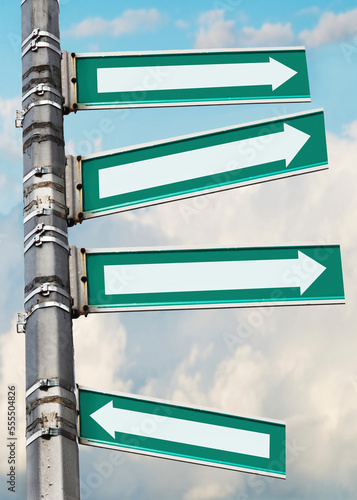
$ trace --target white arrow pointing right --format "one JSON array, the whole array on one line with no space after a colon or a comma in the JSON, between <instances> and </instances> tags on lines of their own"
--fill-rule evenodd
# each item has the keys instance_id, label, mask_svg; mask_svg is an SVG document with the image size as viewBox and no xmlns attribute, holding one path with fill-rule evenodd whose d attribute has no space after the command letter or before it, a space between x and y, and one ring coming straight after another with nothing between
<instances>
[{"instance_id":1,"label":"white arrow pointing right","mask_svg":"<svg viewBox=\"0 0 357 500\"><path fill-rule=\"evenodd\" d=\"M273 91L294 76L298 72L270 57L268 62L250 63L208 64L186 65L147 66L131 67L97 68L97 87L98 93L161 90L171 90L257 86L271 86Z\"/></svg>"},{"instance_id":2,"label":"white arrow pointing right","mask_svg":"<svg viewBox=\"0 0 357 500\"><path fill-rule=\"evenodd\" d=\"M104 267L105 295L112 295L182 292L214 291L225 290L243 290L285 288L298 287L301 295L311 286L326 268L299 250L297 259L230 261L187 262L154 264L109 265Z\"/></svg>"},{"instance_id":3,"label":"white arrow pointing right","mask_svg":"<svg viewBox=\"0 0 357 500\"><path fill-rule=\"evenodd\" d=\"M104 198L142 190L217 174L228 173L235 170L283 160L286 166L288 166L311 136L284 122L284 131L276 132L243 140L162 156L107 168L99 170L99 198ZM274 123L267 125L267 129L274 129Z\"/></svg>"}]
</instances>

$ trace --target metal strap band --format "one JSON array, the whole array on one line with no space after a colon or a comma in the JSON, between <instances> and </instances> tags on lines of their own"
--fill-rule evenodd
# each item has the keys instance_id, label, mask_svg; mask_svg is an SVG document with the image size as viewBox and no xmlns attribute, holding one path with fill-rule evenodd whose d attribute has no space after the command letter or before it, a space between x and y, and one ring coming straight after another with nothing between
<instances>
[{"instance_id":1,"label":"metal strap band","mask_svg":"<svg viewBox=\"0 0 357 500\"><path fill-rule=\"evenodd\" d=\"M70 385L60 379L41 379L38 381L26 391L25 397L27 398L28 397L34 392L38 389L46 390L50 387L60 387L68 391L73 393L74 392L74 388Z\"/></svg>"},{"instance_id":2,"label":"metal strap band","mask_svg":"<svg viewBox=\"0 0 357 500\"><path fill-rule=\"evenodd\" d=\"M43 105L50 105L55 107L60 110L62 110L62 104L56 103L55 101L47 100L42 100L34 102L30 103L24 110L23 118L27 112L32 108L36 106Z\"/></svg>"},{"instance_id":3,"label":"metal strap band","mask_svg":"<svg viewBox=\"0 0 357 500\"><path fill-rule=\"evenodd\" d=\"M34 229L27 234L24 239L24 243L32 236L37 233L43 234L46 231L52 231L57 233L67 238L67 233L54 226L50 226L46 225L43 223L37 225Z\"/></svg>"},{"instance_id":4,"label":"metal strap band","mask_svg":"<svg viewBox=\"0 0 357 500\"><path fill-rule=\"evenodd\" d=\"M53 172L52 168L41 167L37 167L31 171L25 176L23 178L23 183L27 182L31 177L36 176L40 177L45 174L52 174Z\"/></svg>"},{"instance_id":5,"label":"metal strap band","mask_svg":"<svg viewBox=\"0 0 357 500\"><path fill-rule=\"evenodd\" d=\"M40 294L44 296L48 296L51 292L55 292L58 293L68 299L71 300L71 296L70 295L67 291L62 288L58 287L55 285L48 283L43 283L43 284L35 289L31 292L25 297L24 301L25 305L29 300L35 296L35 295Z\"/></svg>"},{"instance_id":6,"label":"metal strap band","mask_svg":"<svg viewBox=\"0 0 357 500\"><path fill-rule=\"evenodd\" d=\"M36 310L44 308L53 307L57 307L69 313L71 313L71 308L67 306L64 304L54 301L50 301L48 302L44 302L37 304L31 308L31 309L27 314L27 318L31 316Z\"/></svg>"},{"instance_id":7,"label":"metal strap band","mask_svg":"<svg viewBox=\"0 0 357 500\"><path fill-rule=\"evenodd\" d=\"M27 314L25 313L17 313L17 317L16 326L17 333L25 333L27 318Z\"/></svg>"},{"instance_id":8,"label":"metal strap band","mask_svg":"<svg viewBox=\"0 0 357 500\"><path fill-rule=\"evenodd\" d=\"M61 435L73 441L76 441L76 436L73 434L63 429L59 428L47 428L39 430L35 433L29 438L26 441L26 447L30 445L33 442L40 437L41 437L45 439L49 439L54 436L58 436Z\"/></svg>"},{"instance_id":9,"label":"metal strap band","mask_svg":"<svg viewBox=\"0 0 357 500\"><path fill-rule=\"evenodd\" d=\"M28 0L21 0L21 7L26 1ZM59 0L56 1L59 3Z\"/></svg>"},{"instance_id":10,"label":"metal strap band","mask_svg":"<svg viewBox=\"0 0 357 500\"><path fill-rule=\"evenodd\" d=\"M34 40L44 36L50 38L60 44L60 39L51 33L43 30L40 30L40 28L35 28L31 33L22 43L22 48L24 48L30 40ZM21 4L22 5L23 1Z\"/></svg>"},{"instance_id":11,"label":"metal strap band","mask_svg":"<svg viewBox=\"0 0 357 500\"><path fill-rule=\"evenodd\" d=\"M62 98L62 94L56 89L48 85L41 83L35 87L31 89L23 96L22 101L23 102L31 95L35 93L39 95L43 95L45 91L46 92L50 92L55 95L61 98Z\"/></svg>"},{"instance_id":12,"label":"metal strap band","mask_svg":"<svg viewBox=\"0 0 357 500\"><path fill-rule=\"evenodd\" d=\"M29 213L25 218L24 216L23 223L25 224L34 217L38 216L49 215L56 215L60 214L56 211L52 209L42 208L43 209L38 209Z\"/></svg>"},{"instance_id":13,"label":"metal strap band","mask_svg":"<svg viewBox=\"0 0 357 500\"><path fill-rule=\"evenodd\" d=\"M53 45L47 42L39 42L36 40L32 40L26 48L22 52L22 57L24 57L30 50L35 51L39 48L47 48L52 50L61 56L62 54L60 49Z\"/></svg>"},{"instance_id":14,"label":"metal strap band","mask_svg":"<svg viewBox=\"0 0 357 500\"><path fill-rule=\"evenodd\" d=\"M57 238L49 236L43 236L40 234L34 237L28 244L24 249L24 253L26 253L33 245L40 246L44 243L50 242L55 243L69 251L69 247L68 244Z\"/></svg>"}]
</instances>

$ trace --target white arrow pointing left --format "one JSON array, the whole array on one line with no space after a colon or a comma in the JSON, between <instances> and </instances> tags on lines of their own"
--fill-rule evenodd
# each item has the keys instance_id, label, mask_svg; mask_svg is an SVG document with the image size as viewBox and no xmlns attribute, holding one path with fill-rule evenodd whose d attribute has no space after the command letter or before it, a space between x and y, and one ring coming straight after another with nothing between
<instances>
[{"instance_id":1,"label":"white arrow pointing left","mask_svg":"<svg viewBox=\"0 0 357 500\"><path fill-rule=\"evenodd\" d=\"M270 456L270 435L268 434L215 425L141 412L114 408L111 401L90 415L99 425L115 439L115 433L131 434L145 438L152 438L190 445L267 458Z\"/></svg>"},{"instance_id":2,"label":"white arrow pointing left","mask_svg":"<svg viewBox=\"0 0 357 500\"><path fill-rule=\"evenodd\" d=\"M300 251L296 259L257 260L237 261L182 262L176 263L118 265L108 265L104 267L105 295L152 293L191 292L229 290L243 290L299 287L301 295L311 286L326 268Z\"/></svg>"},{"instance_id":3,"label":"white arrow pointing left","mask_svg":"<svg viewBox=\"0 0 357 500\"><path fill-rule=\"evenodd\" d=\"M311 136L285 123L283 131L258 136L248 139L181 152L111 167L99 170L99 198L104 198L194 179L207 176L212 176L223 173L227 175L231 171L266 164L277 161L285 161L286 168L299 152ZM274 130L274 122L266 127ZM173 142L173 150L177 145Z\"/></svg>"}]
</instances>

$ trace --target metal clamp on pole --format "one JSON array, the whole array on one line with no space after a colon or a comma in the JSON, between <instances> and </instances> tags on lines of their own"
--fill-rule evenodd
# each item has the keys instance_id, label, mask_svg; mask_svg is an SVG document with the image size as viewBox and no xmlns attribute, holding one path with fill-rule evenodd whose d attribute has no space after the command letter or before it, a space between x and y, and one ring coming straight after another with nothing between
<instances>
[{"instance_id":1,"label":"metal clamp on pole","mask_svg":"<svg viewBox=\"0 0 357 500\"><path fill-rule=\"evenodd\" d=\"M41 100L30 103L23 111L22 119L24 117L29 110L36 106L46 105L50 105L60 110L62 110L62 105L54 101L50 100Z\"/></svg>"},{"instance_id":2,"label":"metal clamp on pole","mask_svg":"<svg viewBox=\"0 0 357 500\"><path fill-rule=\"evenodd\" d=\"M62 94L54 88L51 86L44 83L40 83L35 87L31 89L26 93L24 94L22 98L22 102L23 102L29 97L33 94L37 94L39 96L43 96L45 92L49 92L53 94L62 99Z\"/></svg>"},{"instance_id":3,"label":"metal clamp on pole","mask_svg":"<svg viewBox=\"0 0 357 500\"><path fill-rule=\"evenodd\" d=\"M22 110L16 110L15 123L15 127L18 128L22 128L23 124L24 111Z\"/></svg>"},{"instance_id":4,"label":"metal clamp on pole","mask_svg":"<svg viewBox=\"0 0 357 500\"><path fill-rule=\"evenodd\" d=\"M50 226L43 224L45 223L40 223L31 231L26 235L24 239L24 244L32 236L37 233L42 234L46 231L52 231L57 233L65 237L67 236L66 232L61 230L58 228L54 226Z\"/></svg>"},{"instance_id":5,"label":"metal clamp on pole","mask_svg":"<svg viewBox=\"0 0 357 500\"><path fill-rule=\"evenodd\" d=\"M65 232L53 226L48 226L43 224L36 225L36 228L26 235L24 240L24 244L32 235L33 237L30 242L26 245L24 249L25 254L33 245L40 246L44 243L48 242L52 242L57 244L65 248L68 252L69 248L67 243L55 237L49 236L43 236L46 231L52 231L57 233L65 237L67 236Z\"/></svg>"},{"instance_id":6,"label":"metal clamp on pole","mask_svg":"<svg viewBox=\"0 0 357 500\"><path fill-rule=\"evenodd\" d=\"M85 248L79 249L74 246L70 246L69 266L70 284L70 291L72 299L72 315L74 319L82 315L88 315L88 296L87 277L85 253Z\"/></svg>"},{"instance_id":7,"label":"metal clamp on pole","mask_svg":"<svg viewBox=\"0 0 357 500\"><path fill-rule=\"evenodd\" d=\"M77 223L81 223L83 219L83 215L82 174L81 156L74 157L70 155L66 157L65 181L66 183L66 203L68 210L68 225L72 226Z\"/></svg>"},{"instance_id":8,"label":"metal clamp on pole","mask_svg":"<svg viewBox=\"0 0 357 500\"><path fill-rule=\"evenodd\" d=\"M22 53L22 58L31 50L36 51L40 48L47 48L52 50L61 56L61 50L57 47L47 42L41 42L38 40L42 37L46 37L52 39L60 45L60 41L58 37L57 37L51 33L36 28L32 32L23 42L22 45L23 50Z\"/></svg>"},{"instance_id":9,"label":"metal clamp on pole","mask_svg":"<svg viewBox=\"0 0 357 500\"><path fill-rule=\"evenodd\" d=\"M35 87L31 89L23 96L22 100L23 104L29 96L30 97L32 94L36 94L39 96L43 96L45 92L49 92L56 96L62 100L62 94L54 88L49 85L43 84L45 83L40 83ZM44 105L48 104L58 109L62 110L62 104L56 102L48 99L43 100L35 101L29 104L22 112L21 116L22 120L26 113L35 106Z\"/></svg>"},{"instance_id":10,"label":"metal clamp on pole","mask_svg":"<svg viewBox=\"0 0 357 500\"><path fill-rule=\"evenodd\" d=\"M50 283L43 283L42 285L36 288L25 297L24 302L25 304L32 298L36 295L39 294L43 296L49 296L51 292L55 292L61 295L69 300L71 300L71 298L68 292L62 288L56 286Z\"/></svg>"},{"instance_id":11,"label":"metal clamp on pole","mask_svg":"<svg viewBox=\"0 0 357 500\"><path fill-rule=\"evenodd\" d=\"M24 0L21 11L22 23L22 80L24 117L23 126L23 176L25 183L23 194L25 249L24 259L26 296L24 310L27 314L22 319L26 329L26 389L34 390L27 400L26 419L27 448L26 453L27 499L71 497L75 500L80 499L79 463L78 456L76 399L71 387L75 387L74 372L74 354L68 260L67 215L65 195L65 143L63 125L63 105L61 81L61 65L59 7L59 0ZM52 384L61 384L67 386L63 389ZM38 390L31 387L38 382ZM43 179L36 178L48 173Z\"/></svg>"},{"instance_id":12,"label":"metal clamp on pole","mask_svg":"<svg viewBox=\"0 0 357 500\"><path fill-rule=\"evenodd\" d=\"M33 442L40 437L44 439L49 439L54 436L58 436L60 435L65 437L73 441L76 441L76 436L72 433L69 432L64 429L58 428L52 428L48 427L50 428L44 428L40 430L35 433L29 438L26 441L26 447L30 445Z\"/></svg>"},{"instance_id":13,"label":"metal clamp on pole","mask_svg":"<svg viewBox=\"0 0 357 500\"><path fill-rule=\"evenodd\" d=\"M27 320L27 314L25 313L17 313L17 318L16 327L17 333L19 333L24 334L25 332Z\"/></svg>"},{"instance_id":14,"label":"metal clamp on pole","mask_svg":"<svg viewBox=\"0 0 357 500\"><path fill-rule=\"evenodd\" d=\"M42 175L49 174L53 174L53 169L49 167L37 167L34 169L25 176L23 178L23 183L27 182L30 178L34 176L38 177L42 177Z\"/></svg>"},{"instance_id":15,"label":"metal clamp on pole","mask_svg":"<svg viewBox=\"0 0 357 500\"><path fill-rule=\"evenodd\" d=\"M55 215L59 217L63 217L61 213L53 209L47 208L40 208L42 209L37 209L31 212L27 215L24 217L23 222L25 224L30 220L35 217L37 216L50 215Z\"/></svg>"},{"instance_id":16,"label":"metal clamp on pole","mask_svg":"<svg viewBox=\"0 0 357 500\"><path fill-rule=\"evenodd\" d=\"M75 388L71 386L60 379L41 379L26 391L26 398L30 396L32 394L38 389L42 390L47 391L49 387L59 387L73 393Z\"/></svg>"},{"instance_id":17,"label":"metal clamp on pole","mask_svg":"<svg viewBox=\"0 0 357 500\"><path fill-rule=\"evenodd\" d=\"M26 313L17 313L17 318L16 327L17 333L26 334L26 326L28 318L37 310L39 309L51 307L57 307L71 314L72 314L72 309L64 304L56 301L50 301L46 302L42 302L35 305ZM31 297L27 296L24 303L26 303ZM71 299L66 291L67 298Z\"/></svg>"},{"instance_id":18,"label":"metal clamp on pole","mask_svg":"<svg viewBox=\"0 0 357 500\"><path fill-rule=\"evenodd\" d=\"M28 0L21 0L21 7L26 1ZM56 1L59 3L59 0Z\"/></svg>"},{"instance_id":19,"label":"metal clamp on pole","mask_svg":"<svg viewBox=\"0 0 357 500\"><path fill-rule=\"evenodd\" d=\"M71 112L76 112L78 108L77 103L77 86L76 63L76 53L69 53L66 51L62 51L61 68L61 73L62 93L64 101L63 104L64 114L68 114Z\"/></svg>"},{"instance_id":20,"label":"metal clamp on pole","mask_svg":"<svg viewBox=\"0 0 357 500\"><path fill-rule=\"evenodd\" d=\"M71 308L62 303L55 301L50 301L46 302L42 302L35 305L31 308L27 314L27 320L36 310L40 309L52 307L57 307L69 313L73 312L72 311Z\"/></svg>"}]
</instances>

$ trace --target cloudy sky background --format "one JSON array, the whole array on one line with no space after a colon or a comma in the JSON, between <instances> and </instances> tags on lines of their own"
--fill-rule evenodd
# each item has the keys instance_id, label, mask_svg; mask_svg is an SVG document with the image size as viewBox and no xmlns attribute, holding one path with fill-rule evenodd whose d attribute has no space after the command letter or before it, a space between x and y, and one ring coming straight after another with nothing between
<instances>
[{"instance_id":1,"label":"cloudy sky background","mask_svg":"<svg viewBox=\"0 0 357 500\"><path fill-rule=\"evenodd\" d=\"M65 0L61 2L62 49L76 52L306 45L312 104L283 104L147 110L88 111L65 117L66 150L72 154L86 154L323 107L325 111L329 158L329 170L87 221L69 231L70 243L83 247L196 246L253 246L303 243L341 244L347 305L91 315L74 321L77 383L110 391L115 390L210 407L233 413L287 421L287 477L285 481L122 453L119 464L110 466L113 452L82 446L80 452L82 499L95 499L272 500L351 500L356 497L357 433L356 300L357 196L357 112L356 99L357 67L357 9L351 0L285 2L254 0L201 0L176 2L127 0L102 2ZM24 397L24 336L16 334L16 313L23 310L22 189L21 131L14 128L15 110L21 107L20 1L5 2L0 7L0 44L3 69L0 82L0 278L3 292L0 297L0 499L25 498ZM6 397L8 385L17 385L18 444L16 496L6 491ZM103 120L110 119L111 127L103 127Z\"/></svg>"}]
</instances>

